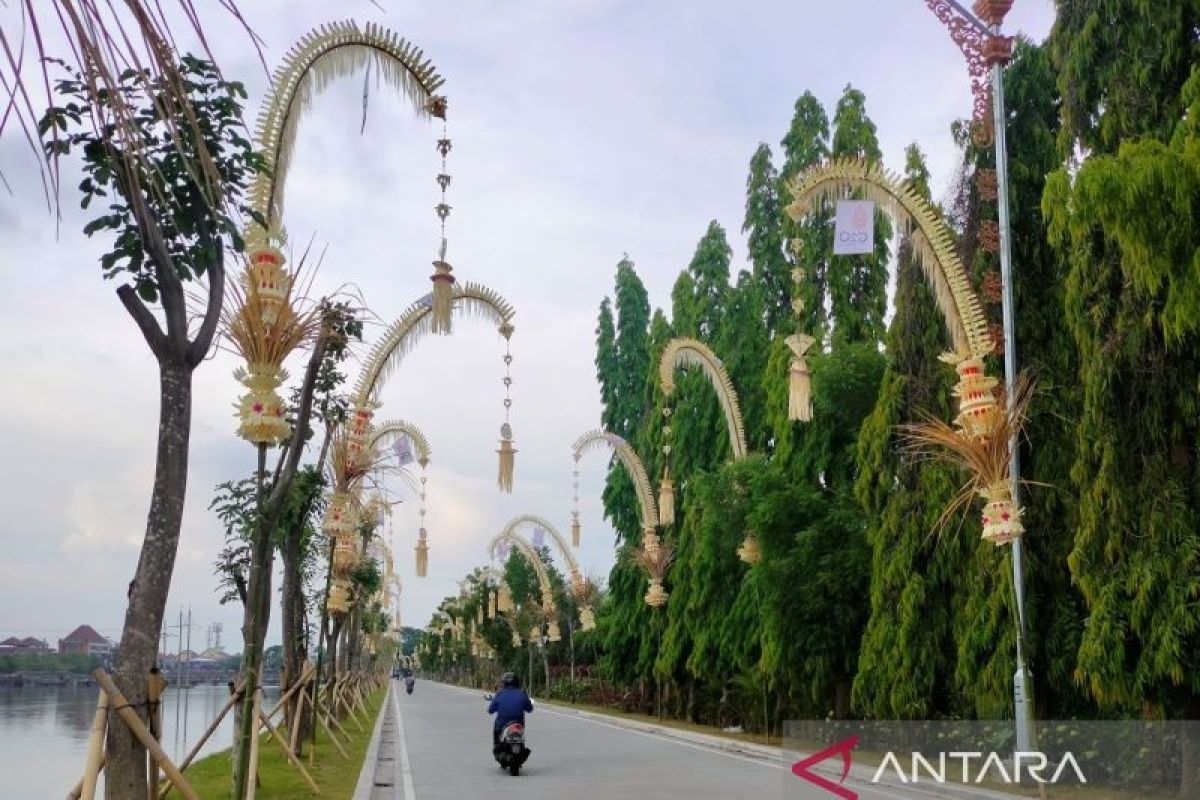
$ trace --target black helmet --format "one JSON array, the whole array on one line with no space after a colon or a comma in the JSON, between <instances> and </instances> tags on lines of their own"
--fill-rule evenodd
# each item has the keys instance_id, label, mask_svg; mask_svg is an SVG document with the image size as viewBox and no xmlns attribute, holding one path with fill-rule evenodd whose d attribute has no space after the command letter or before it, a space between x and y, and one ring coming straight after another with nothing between
<instances>
[{"instance_id":1,"label":"black helmet","mask_svg":"<svg viewBox=\"0 0 1200 800\"><path fill-rule=\"evenodd\" d=\"M501 678L501 685L505 687L514 688L520 688L520 679L514 672L505 672Z\"/></svg>"}]
</instances>

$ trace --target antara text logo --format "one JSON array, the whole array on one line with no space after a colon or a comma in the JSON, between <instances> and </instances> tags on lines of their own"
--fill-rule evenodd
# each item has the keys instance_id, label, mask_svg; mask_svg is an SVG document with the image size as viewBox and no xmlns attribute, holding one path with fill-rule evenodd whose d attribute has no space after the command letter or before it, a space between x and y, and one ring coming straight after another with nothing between
<instances>
[{"instance_id":1,"label":"antara text logo","mask_svg":"<svg viewBox=\"0 0 1200 800\"><path fill-rule=\"evenodd\" d=\"M1066 777L1084 785L1088 782L1074 753L1068 752L1055 762L1041 752L1017 752L1007 757L995 752L971 751L953 751L932 753L912 752L909 757L902 758L893 751L887 751L868 783L873 784L898 782L904 784L978 785L987 782L1011 785L1030 784L1057 784ZM797 777L842 800L858 800L859 794L844 785L852 766L854 748L859 744L859 736L852 736L795 763L791 771ZM841 759L840 777L836 780L815 772L813 767L836 757Z\"/></svg>"}]
</instances>

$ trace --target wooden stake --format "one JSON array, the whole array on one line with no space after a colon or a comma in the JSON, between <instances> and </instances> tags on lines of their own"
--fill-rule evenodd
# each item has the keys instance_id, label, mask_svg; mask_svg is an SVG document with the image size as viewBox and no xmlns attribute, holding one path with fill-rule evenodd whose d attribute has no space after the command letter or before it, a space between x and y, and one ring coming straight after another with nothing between
<instances>
[{"instance_id":1,"label":"wooden stake","mask_svg":"<svg viewBox=\"0 0 1200 800\"><path fill-rule=\"evenodd\" d=\"M155 668L148 677L147 686L147 695L150 711L150 729L156 740L161 741L162 734L161 719L161 698L167 682ZM157 763L151 758L147 758L147 794L148 800L154 800L158 797L159 789L159 769Z\"/></svg>"},{"instance_id":2,"label":"wooden stake","mask_svg":"<svg viewBox=\"0 0 1200 800\"><path fill-rule=\"evenodd\" d=\"M231 693L230 698L180 764L180 772L184 771L193 761L203 746L216 730L223 719L239 700L243 688L239 686ZM168 783L157 796L161 799L165 797L170 790L172 784Z\"/></svg>"},{"instance_id":3,"label":"wooden stake","mask_svg":"<svg viewBox=\"0 0 1200 800\"><path fill-rule=\"evenodd\" d=\"M319 787L278 731L260 711L261 721L275 740L283 750L288 759L301 773L312 790L314 794L321 796L321 792Z\"/></svg>"},{"instance_id":4,"label":"wooden stake","mask_svg":"<svg viewBox=\"0 0 1200 800\"><path fill-rule=\"evenodd\" d=\"M297 742L305 705L307 698L307 692L301 691L297 696L295 706L292 717L292 727L289 733L290 737L289 745L292 751L296 751Z\"/></svg>"},{"instance_id":5,"label":"wooden stake","mask_svg":"<svg viewBox=\"0 0 1200 800\"><path fill-rule=\"evenodd\" d=\"M67 800L80 800L82 793L83 783L83 779L81 778L67 795ZM98 767L98 771L104 768L106 760L105 754L102 752Z\"/></svg>"},{"instance_id":6,"label":"wooden stake","mask_svg":"<svg viewBox=\"0 0 1200 800\"><path fill-rule=\"evenodd\" d=\"M103 669L97 669L92 675L104 690L107 691L114 708L123 722L159 764L169 779L187 800L199 800L199 797L144 725L115 684Z\"/></svg>"},{"instance_id":7,"label":"wooden stake","mask_svg":"<svg viewBox=\"0 0 1200 800\"><path fill-rule=\"evenodd\" d=\"M259 735L258 726L261 715L260 701L261 697L261 687L257 687L252 700L252 706L251 735L248 773L245 800L255 800L259 754Z\"/></svg>"},{"instance_id":8,"label":"wooden stake","mask_svg":"<svg viewBox=\"0 0 1200 800\"><path fill-rule=\"evenodd\" d=\"M85 800L94 800L96 786L102 758L102 748L105 735L108 711L108 694L102 689L99 694L88 744L84 772L81 789L81 797Z\"/></svg>"},{"instance_id":9,"label":"wooden stake","mask_svg":"<svg viewBox=\"0 0 1200 800\"><path fill-rule=\"evenodd\" d=\"M330 727L326 715L318 713L317 716L320 722L323 726L327 734L344 759L350 759L348 754Z\"/></svg>"},{"instance_id":10,"label":"wooden stake","mask_svg":"<svg viewBox=\"0 0 1200 800\"><path fill-rule=\"evenodd\" d=\"M315 671L315 668L306 662L309 665L303 671L299 681L295 684L281 697L276 706L271 709L266 715L266 719L272 719L284 706L284 705L298 689L307 684L307 677L310 670Z\"/></svg>"}]
</instances>

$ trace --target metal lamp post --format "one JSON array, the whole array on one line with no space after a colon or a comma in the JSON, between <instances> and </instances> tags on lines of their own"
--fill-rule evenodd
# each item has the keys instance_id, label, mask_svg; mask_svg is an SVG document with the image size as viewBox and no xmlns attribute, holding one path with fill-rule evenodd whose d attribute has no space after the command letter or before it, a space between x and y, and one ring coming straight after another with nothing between
<instances>
[{"instance_id":1,"label":"metal lamp post","mask_svg":"<svg viewBox=\"0 0 1200 800\"><path fill-rule=\"evenodd\" d=\"M975 113L977 123L986 122L980 116L987 111L987 94L990 94L996 167L997 196L1005 381L1009 409L1014 406L1017 378L1008 176L1008 156L1006 142L1006 117L1004 93L1004 68L1011 58L1012 40L1001 35L1002 22L1014 0L976 0L974 7L977 17L955 0L925 0L926 4L946 26L967 60L976 100ZM1016 750L1026 752L1032 748L1030 705L1033 686L1024 655L1025 621L1025 603L1022 537L1012 540L1012 566L1017 619L1016 642L1016 668L1013 679ZM1015 433L1009 443L1009 476L1014 505L1019 503L1019 482L1020 470L1018 444Z\"/></svg>"}]
</instances>

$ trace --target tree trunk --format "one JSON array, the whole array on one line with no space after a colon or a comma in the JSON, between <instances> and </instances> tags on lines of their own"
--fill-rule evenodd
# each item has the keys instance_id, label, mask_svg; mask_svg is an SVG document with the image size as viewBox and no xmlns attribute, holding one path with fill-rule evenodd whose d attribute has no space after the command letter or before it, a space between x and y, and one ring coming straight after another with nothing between
<instances>
[{"instance_id":1,"label":"tree trunk","mask_svg":"<svg viewBox=\"0 0 1200 800\"><path fill-rule=\"evenodd\" d=\"M265 518L265 479L266 445L258 445L258 510L252 550L247 602L244 607L243 636L243 654L241 673L246 695L235 716L234 763L234 777L235 797L241 798L246 792L245 777L248 773L254 724L252 709L256 693L261 683L262 658L271 605L271 581L274 556L273 532L276 520Z\"/></svg>"},{"instance_id":2,"label":"tree trunk","mask_svg":"<svg viewBox=\"0 0 1200 800\"><path fill-rule=\"evenodd\" d=\"M301 555L301 542L305 530L304 521L300 520L287 531L283 552L282 619L283 669L281 689L285 694L300 678L306 656L306 648L304 642L304 624L305 620ZM302 749L311 717L308 713L297 718L296 709L302 708L301 696L298 692L295 702L285 708L286 721L289 731L299 728L297 747Z\"/></svg>"},{"instance_id":3,"label":"tree trunk","mask_svg":"<svg viewBox=\"0 0 1200 800\"><path fill-rule=\"evenodd\" d=\"M113 677L130 704L144 721L149 719L146 706L147 675L156 662L163 619L177 551L187 483L192 381L191 368L183 364L160 361L160 412L155 477L145 533L137 568L128 590L128 604ZM115 722L108 727L105 775L105 797L114 800L146 795L146 754L144 748L123 724Z\"/></svg>"}]
</instances>

